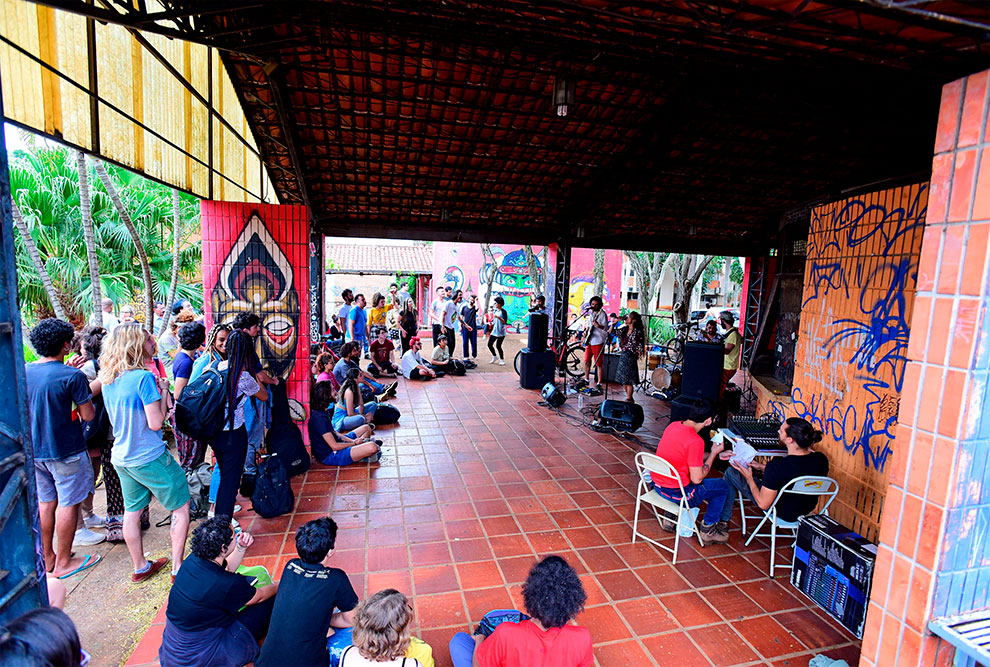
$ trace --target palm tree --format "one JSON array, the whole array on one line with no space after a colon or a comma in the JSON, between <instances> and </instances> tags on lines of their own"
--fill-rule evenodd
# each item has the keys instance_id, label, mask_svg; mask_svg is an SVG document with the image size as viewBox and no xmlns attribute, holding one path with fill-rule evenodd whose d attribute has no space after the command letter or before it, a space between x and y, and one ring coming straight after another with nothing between
<instances>
[{"instance_id":1,"label":"palm tree","mask_svg":"<svg viewBox=\"0 0 990 667\"><path fill-rule=\"evenodd\" d=\"M38 249L17 204L12 201L12 217L27 251L38 275L48 299L55 314L59 319L66 319L66 315L50 276L42 260Z\"/></svg>"},{"instance_id":2,"label":"palm tree","mask_svg":"<svg viewBox=\"0 0 990 667\"><path fill-rule=\"evenodd\" d=\"M102 297L101 293L99 265L96 247L96 240L92 218L91 192L88 169L85 155L81 152L76 152L76 164L78 175L79 190L80 212L85 241L86 255L88 261L93 304L94 322L98 327L103 325Z\"/></svg>"},{"instance_id":3,"label":"palm tree","mask_svg":"<svg viewBox=\"0 0 990 667\"><path fill-rule=\"evenodd\" d=\"M152 327L154 312L154 303L153 286L149 259L142 239L133 222L129 211L121 198L102 161L96 159L95 166L97 174L109 195L116 211L131 237L139 259L144 280L145 322L148 327Z\"/></svg>"},{"instance_id":4,"label":"palm tree","mask_svg":"<svg viewBox=\"0 0 990 667\"><path fill-rule=\"evenodd\" d=\"M173 248L172 271L168 295L165 301L166 304L170 305L174 303L175 295L178 284L180 264L181 228L180 201L178 190L172 189L173 244ZM163 318L159 331L155 332L156 336L162 335L168 323L168 318Z\"/></svg>"}]
</instances>

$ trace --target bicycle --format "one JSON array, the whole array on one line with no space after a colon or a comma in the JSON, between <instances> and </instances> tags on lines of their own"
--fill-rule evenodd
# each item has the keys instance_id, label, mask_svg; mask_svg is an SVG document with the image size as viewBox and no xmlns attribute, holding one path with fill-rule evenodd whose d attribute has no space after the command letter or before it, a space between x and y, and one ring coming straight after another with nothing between
<instances>
[{"instance_id":1,"label":"bicycle","mask_svg":"<svg viewBox=\"0 0 990 667\"><path fill-rule=\"evenodd\" d=\"M694 321L675 325L677 332L674 336L666 341L662 345L667 359L671 364L676 365L681 363L683 359L685 344L688 340L692 329L698 327L698 322Z\"/></svg>"},{"instance_id":2,"label":"bicycle","mask_svg":"<svg viewBox=\"0 0 990 667\"><path fill-rule=\"evenodd\" d=\"M583 369L585 346L580 338L582 332L568 327L566 339L568 343L564 345L558 345L556 340L552 336L548 338L548 350L553 352L557 370L564 373L573 378L583 377ZM522 349L514 357L514 369L518 376L521 372L521 365Z\"/></svg>"}]
</instances>

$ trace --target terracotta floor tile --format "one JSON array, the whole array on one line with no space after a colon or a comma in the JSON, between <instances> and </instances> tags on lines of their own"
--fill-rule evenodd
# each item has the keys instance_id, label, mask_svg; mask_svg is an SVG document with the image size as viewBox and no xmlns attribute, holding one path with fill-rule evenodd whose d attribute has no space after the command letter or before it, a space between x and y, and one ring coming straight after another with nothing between
<instances>
[{"instance_id":1,"label":"terracotta floor tile","mask_svg":"<svg viewBox=\"0 0 990 667\"><path fill-rule=\"evenodd\" d=\"M577 624L590 629L595 643L601 643L631 638L630 631L625 625L615 608L611 605L602 605L600 606L587 608L574 619Z\"/></svg>"},{"instance_id":2,"label":"terracotta floor tile","mask_svg":"<svg viewBox=\"0 0 990 667\"><path fill-rule=\"evenodd\" d=\"M366 563L366 550L361 549L359 550L345 550L335 551L333 556L334 566L344 570L346 572L351 573L364 572Z\"/></svg>"},{"instance_id":3,"label":"terracotta floor tile","mask_svg":"<svg viewBox=\"0 0 990 667\"><path fill-rule=\"evenodd\" d=\"M557 526L548 513L542 510L536 513L516 514L515 518L521 528L522 532L528 533L535 532L553 530L557 530Z\"/></svg>"},{"instance_id":4,"label":"terracotta floor tile","mask_svg":"<svg viewBox=\"0 0 990 667\"><path fill-rule=\"evenodd\" d=\"M427 523L435 523L441 520L440 514L436 506L423 506L419 507L407 507L403 508L403 513L406 524Z\"/></svg>"},{"instance_id":5,"label":"terracotta floor tile","mask_svg":"<svg viewBox=\"0 0 990 667\"><path fill-rule=\"evenodd\" d=\"M541 555L558 553L564 550L570 550L571 545L560 530L544 532L529 533L525 534L536 553Z\"/></svg>"},{"instance_id":6,"label":"terracotta floor tile","mask_svg":"<svg viewBox=\"0 0 990 667\"><path fill-rule=\"evenodd\" d=\"M799 641L781 624L768 615L734 622L731 624L733 629L748 641L759 653L764 658L771 658L803 651L806 647Z\"/></svg>"},{"instance_id":7,"label":"terracotta floor tile","mask_svg":"<svg viewBox=\"0 0 990 667\"><path fill-rule=\"evenodd\" d=\"M507 583L511 584L525 581L533 565L538 562L536 556L522 556L524 557L504 558L497 559L498 565L502 572Z\"/></svg>"},{"instance_id":8,"label":"terracotta floor tile","mask_svg":"<svg viewBox=\"0 0 990 667\"><path fill-rule=\"evenodd\" d=\"M459 576L462 589L467 590L481 588L488 588L503 585L504 581L501 571L495 561L483 561L468 563L458 563L456 566Z\"/></svg>"},{"instance_id":9,"label":"terracotta floor tile","mask_svg":"<svg viewBox=\"0 0 990 667\"><path fill-rule=\"evenodd\" d=\"M526 535L518 534L510 535L493 536L489 538L490 545L495 556L498 558L527 555L533 553L533 548L527 540ZM561 542L565 544L561 536Z\"/></svg>"},{"instance_id":10,"label":"terracotta floor tile","mask_svg":"<svg viewBox=\"0 0 990 667\"><path fill-rule=\"evenodd\" d=\"M821 622L819 618L810 610L805 609L773 615L776 620L810 649L820 649L836 645L847 643L848 639L837 630Z\"/></svg>"},{"instance_id":11,"label":"terracotta floor tile","mask_svg":"<svg viewBox=\"0 0 990 667\"><path fill-rule=\"evenodd\" d=\"M726 584L730 581L711 565L708 561L702 560L696 560L692 561L679 562L673 567L696 588Z\"/></svg>"},{"instance_id":12,"label":"terracotta floor tile","mask_svg":"<svg viewBox=\"0 0 990 667\"><path fill-rule=\"evenodd\" d=\"M491 588L465 591L464 596L467 604L469 617L472 621L480 621L481 617L489 611L497 609L513 609L513 603L505 586Z\"/></svg>"},{"instance_id":13,"label":"terracotta floor tile","mask_svg":"<svg viewBox=\"0 0 990 667\"><path fill-rule=\"evenodd\" d=\"M424 629L435 628L464 624L469 622L465 612L463 597L461 593L455 592L435 595L416 596L416 617L420 627Z\"/></svg>"},{"instance_id":14,"label":"terracotta floor tile","mask_svg":"<svg viewBox=\"0 0 990 667\"><path fill-rule=\"evenodd\" d=\"M128 659L128 664L139 665L145 664L153 662L157 662L159 649L162 641L162 636L165 628L164 624L158 624L150 627L133 652Z\"/></svg>"},{"instance_id":15,"label":"terracotta floor tile","mask_svg":"<svg viewBox=\"0 0 990 667\"><path fill-rule=\"evenodd\" d=\"M607 541L598 530L592 527L582 527L584 528L565 529L563 532L574 549L603 546L608 545Z\"/></svg>"},{"instance_id":16,"label":"terracotta floor tile","mask_svg":"<svg viewBox=\"0 0 990 667\"><path fill-rule=\"evenodd\" d=\"M733 622L745 618L761 615L765 613L763 609L747 596L736 585L730 585L706 589L700 592L707 602L719 612L726 621Z\"/></svg>"},{"instance_id":17,"label":"terracotta floor tile","mask_svg":"<svg viewBox=\"0 0 990 667\"><path fill-rule=\"evenodd\" d=\"M768 612L772 613L785 610L802 608L806 606L805 602L793 595L782 585L770 579L742 583L737 586L764 609Z\"/></svg>"},{"instance_id":18,"label":"terracotta floor tile","mask_svg":"<svg viewBox=\"0 0 990 667\"><path fill-rule=\"evenodd\" d=\"M484 520L484 531L490 536L517 534L521 532L519 527L515 520L511 515L504 517L496 517Z\"/></svg>"},{"instance_id":19,"label":"terracotta floor tile","mask_svg":"<svg viewBox=\"0 0 990 667\"><path fill-rule=\"evenodd\" d=\"M440 509L443 521L470 520L477 519L473 504L465 502L455 502L441 505Z\"/></svg>"},{"instance_id":20,"label":"terracotta floor tile","mask_svg":"<svg viewBox=\"0 0 990 667\"><path fill-rule=\"evenodd\" d=\"M461 562L487 560L491 560L494 556L487 540L481 539L475 539L473 540L462 540L450 542L450 546L455 562Z\"/></svg>"},{"instance_id":21,"label":"terracotta floor tile","mask_svg":"<svg viewBox=\"0 0 990 667\"><path fill-rule=\"evenodd\" d=\"M671 565L657 565L659 566L635 568L637 575L641 578L652 593L657 595L685 591L691 589L691 585L680 575L676 567Z\"/></svg>"},{"instance_id":22,"label":"terracotta floor tile","mask_svg":"<svg viewBox=\"0 0 990 667\"><path fill-rule=\"evenodd\" d=\"M642 640L649 653L660 666L673 665L699 667L709 667L711 663L697 648L685 632L679 631L652 637L647 637Z\"/></svg>"},{"instance_id":23,"label":"terracotta floor tile","mask_svg":"<svg viewBox=\"0 0 990 667\"><path fill-rule=\"evenodd\" d=\"M653 545L645 542L632 543L615 545L614 548L628 565L633 568L657 565L657 564L670 561L668 557Z\"/></svg>"},{"instance_id":24,"label":"terracotta floor tile","mask_svg":"<svg viewBox=\"0 0 990 667\"><path fill-rule=\"evenodd\" d=\"M411 596L413 592L409 570L403 571L381 572L368 573L366 577L367 589L370 595L379 591L390 588L394 589Z\"/></svg>"},{"instance_id":25,"label":"terracotta floor tile","mask_svg":"<svg viewBox=\"0 0 990 667\"><path fill-rule=\"evenodd\" d=\"M595 645L594 653L600 665L651 665L650 660L640 645L635 641L630 640L606 645Z\"/></svg>"},{"instance_id":26,"label":"terracotta floor tile","mask_svg":"<svg viewBox=\"0 0 990 667\"><path fill-rule=\"evenodd\" d=\"M664 606L684 628L721 622L721 618L715 611L697 592L686 592L663 596L659 599Z\"/></svg>"},{"instance_id":27,"label":"terracotta floor tile","mask_svg":"<svg viewBox=\"0 0 990 667\"><path fill-rule=\"evenodd\" d=\"M369 547L406 545L405 529L400 525L398 526L378 526L373 530L368 532L367 537Z\"/></svg>"},{"instance_id":28,"label":"terracotta floor tile","mask_svg":"<svg viewBox=\"0 0 990 667\"><path fill-rule=\"evenodd\" d=\"M407 524L405 531L407 538L408 544L417 544L442 541L447 538L442 522L435 522L433 523L427 523Z\"/></svg>"},{"instance_id":29,"label":"terracotta floor tile","mask_svg":"<svg viewBox=\"0 0 990 667\"><path fill-rule=\"evenodd\" d=\"M612 599L616 601L646 596L651 593L631 570L618 570L620 571L597 573L595 576L599 583Z\"/></svg>"},{"instance_id":30,"label":"terracotta floor tile","mask_svg":"<svg viewBox=\"0 0 990 667\"><path fill-rule=\"evenodd\" d=\"M397 546L379 547L369 550L367 554L367 563L368 571L373 572L408 569L409 565L408 550L406 546L402 545Z\"/></svg>"},{"instance_id":31,"label":"terracotta floor tile","mask_svg":"<svg viewBox=\"0 0 990 667\"><path fill-rule=\"evenodd\" d=\"M254 542L251 546L249 552L253 557L257 557L273 555L278 555L281 551L286 537L285 533L276 535L264 535L255 537Z\"/></svg>"},{"instance_id":32,"label":"terracotta floor tile","mask_svg":"<svg viewBox=\"0 0 990 667\"><path fill-rule=\"evenodd\" d=\"M582 549L578 550L578 553L590 571L595 572L602 572L627 568L627 566L615 550L610 547L596 547L594 548Z\"/></svg>"},{"instance_id":33,"label":"terracotta floor tile","mask_svg":"<svg viewBox=\"0 0 990 667\"><path fill-rule=\"evenodd\" d=\"M585 606L589 607L601 604L609 603L609 601L604 591L595 579L593 575L587 574L579 576L586 594L587 598Z\"/></svg>"},{"instance_id":34,"label":"terracotta floor tile","mask_svg":"<svg viewBox=\"0 0 990 667\"><path fill-rule=\"evenodd\" d=\"M476 519L468 519L470 520L446 521L444 523L446 528L447 534L450 539L463 539L482 538L486 536L481 523Z\"/></svg>"},{"instance_id":35,"label":"terracotta floor tile","mask_svg":"<svg viewBox=\"0 0 990 667\"><path fill-rule=\"evenodd\" d=\"M758 659L758 657L736 632L727 623L695 629L691 631L691 636L703 652L716 667L728 667Z\"/></svg>"},{"instance_id":36,"label":"terracotta floor tile","mask_svg":"<svg viewBox=\"0 0 990 667\"><path fill-rule=\"evenodd\" d=\"M453 562L451 558L450 550L447 543L431 543L414 545L409 547L410 555L410 560L412 567L419 567L431 565L445 564Z\"/></svg>"},{"instance_id":37,"label":"terracotta floor tile","mask_svg":"<svg viewBox=\"0 0 990 667\"><path fill-rule=\"evenodd\" d=\"M620 614L631 627L636 635L643 636L670 631L678 628L678 624L656 597L649 597L641 599L620 602L615 605Z\"/></svg>"},{"instance_id":38,"label":"terracotta floor tile","mask_svg":"<svg viewBox=\"0 0 990 667\"><path fill-rule=\"evenodd\" d=\"M731 581L736 583L767 578L766 572L755 567L751 562L741 555L729 555L709 559L707 562Z\"/></svg>"},{"instance_id":39,"label":"terracotta floor tile","mask_svg":"<svg viewBox=\"0 0 990 667\"><path fill-rule=\"evenodd\" d=\"M415 595L421 595L456 591L460 589L455 568L451 565L430 567L414 569L412 573Z\"/></svg>"},{"instance_id":40,"label":"terracotta floor tile","mask_svg":"<svg viewBox=\"0 0 990 667\"><path fill-rule=\"evenodd\" d=\"M503 500L485 500L483 501L478 501L474 503L478 517L485 518L510 515L509 505Z\"/></svg>"},{"instance_id":41,"label":"terracotta floor tile","mask_svg":"<svg viewBox=\"0 0 990 667\"><path fill-rule=\"evenodd\" d=\"M579 510L575 509L571 510L557 511L553 512L552 517L561 528L578 528L590 526L589 519Z\"/></svg>"}]
</instances>

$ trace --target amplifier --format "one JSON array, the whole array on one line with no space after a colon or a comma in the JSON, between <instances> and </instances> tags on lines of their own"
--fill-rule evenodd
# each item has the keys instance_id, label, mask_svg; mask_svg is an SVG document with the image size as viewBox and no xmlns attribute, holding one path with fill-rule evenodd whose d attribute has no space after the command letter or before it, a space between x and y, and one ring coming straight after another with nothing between
<instances>
[{"instance_id":1,"label":"amplifier","mask_svg":"<svg viewBox=\"0 0 990 667\"><path fill-rule=\"evenodd\" d=\"M635 431L643 425L644 419L644 414L642 406L636 403L624 401L606 400L601 403L599 410L599 425L627 431Z\"/></svg>"},{"instance_id":2,"label":"amplifier","mask_svg":"<svg viewBox=\"0 0 990 667\"><path fill-rule=\"evenodd\" d=\"M800 518L791 576L792 584L858 637L862 638L876 555L876 545L827 516L813 515Z\"/></svg>"}]
</instances>

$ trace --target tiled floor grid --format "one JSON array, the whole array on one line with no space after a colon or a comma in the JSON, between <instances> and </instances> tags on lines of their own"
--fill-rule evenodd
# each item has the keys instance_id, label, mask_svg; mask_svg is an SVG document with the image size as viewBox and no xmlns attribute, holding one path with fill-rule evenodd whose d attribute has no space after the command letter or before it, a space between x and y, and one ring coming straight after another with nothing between
<instances>
[{"instance_id":1,"label":"tiled floor grid","mask_svg":"<svg viewBox=\"0 0 990 667\"><path fill-rule=\"evenodd\" d=\"M637 443L592 431L537 405L539 393L520 389L513 374L474 372L467 376L420 384L402 382L395 405L403 412L399 427L381 430L386 452L380 464L336 469L315 464L307 474L293 479L297 503L293 514L265 521L244 509L237 518L256 538L244 564L265 564L276 577L294 553L293 531L308 520L330 513L340 528L333 562L348 573L356 591L362 596L391 586L409 595L415 606L414 632L432 645L438 667L450 665L447 644L453 633L471 628L486 610L509 607L522 609L521 585L532 563L551 552L564 557L579 571L589 598L577 622L591 629L598 665L613 667L679 664L683 667L744 665L803 666L819 652L857 664L860 642L798 593L781 573L774 581L767 576L769 545L760 539L747 548L737 524L732 527L730 544L699 547L695 538L682 540L677 566L670 564L670 555L644 543L631 543L636 481L632 457L642 449ZM164 619L163 608L127 664L149 665L156 660ZM673 542L649 515L640 530L656 539ZM650 401L648 418L666 411L662 403ZM663 418L650 429L659 432L667 421Z\"/></svg>"}]
</instances>

